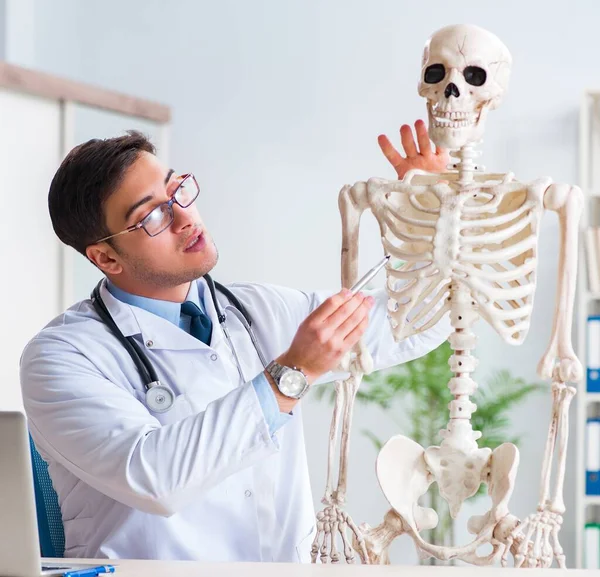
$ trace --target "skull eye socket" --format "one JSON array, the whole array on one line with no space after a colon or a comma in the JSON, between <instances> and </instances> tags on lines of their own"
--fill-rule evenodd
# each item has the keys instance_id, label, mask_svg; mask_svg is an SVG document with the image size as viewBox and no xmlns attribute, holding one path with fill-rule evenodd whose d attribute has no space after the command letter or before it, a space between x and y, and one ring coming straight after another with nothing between
<instances>
[{"instance_id":1,"label":"skull eye socket","mask_svg":"<svg viewBox=\"0 0 600 577\"><path fill-rule=\"evenodd\" d=\"M467 83L474 86L482 86L486 82L487 74L485 70L479 67L475 66L467 66L463 72L464 77Z\"/></svg>"},{"instance_id":2,"label":"skull eye socket","mask_svg":"<svg viewBox=\"0 0 600 577\"><path fill-rule=\"evenodd\" d=\"M435 84L441 82L444 78L446 73L445 68L443 64L434 64L427 67L424 74L424 81L429 84Z\"/></svg>"}]
</instances>

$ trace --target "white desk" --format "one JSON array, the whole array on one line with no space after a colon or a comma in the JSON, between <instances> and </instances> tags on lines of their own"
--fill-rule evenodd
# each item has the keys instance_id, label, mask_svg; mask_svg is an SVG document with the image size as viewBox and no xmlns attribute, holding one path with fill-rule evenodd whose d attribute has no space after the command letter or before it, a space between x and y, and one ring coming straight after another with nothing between
<instances>
[{"instance_id":1,"label":"white desk","mask_svg":"<svg viewBox=\"0 0 600 577\"><path fill-rule=\"evenodd\" d=\"M45 559L52 562L94 563L98 565L112 564L116 566L114 577L286 577L360 577L378 576L427 577L459 576L472 577L530 577L569 575L585 577L600 576L600 570L578 570L570 569L563 571L555 569L523 569L490 567L443 567L396 565L380 566L342 565L255 563L223 563L219 564L182 561L111 560L53 559Z\"/></svg>"}]
</instances>

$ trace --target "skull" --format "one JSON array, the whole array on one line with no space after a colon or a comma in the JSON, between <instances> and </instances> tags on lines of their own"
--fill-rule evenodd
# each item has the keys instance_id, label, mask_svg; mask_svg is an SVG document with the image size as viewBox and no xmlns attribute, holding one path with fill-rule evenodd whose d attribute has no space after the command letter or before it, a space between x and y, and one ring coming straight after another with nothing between
<instances>
[{"instance_id":1,"label":"skull","mask_svg":"<svg viewBox=\"0 0 600 577\"><path fill-rule=\"evenodd\" d=\"M511 56L505 45L492 33L473 25L452 25L440 29L427 42L423 53L421 78L418 85L419 95L427 99L430 137L437 146L454 150L482 139L487 112L499 105L507 88L511 65Z\"/></svg>"}]
</instances>

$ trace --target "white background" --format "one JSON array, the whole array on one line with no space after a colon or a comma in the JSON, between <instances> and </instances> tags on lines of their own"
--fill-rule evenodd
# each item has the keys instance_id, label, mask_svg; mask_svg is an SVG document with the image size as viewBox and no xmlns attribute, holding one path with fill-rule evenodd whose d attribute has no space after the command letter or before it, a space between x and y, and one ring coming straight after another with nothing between
<instances>
[{"instance_id":1,"label":"white background","mask_svg":"<svg viewBox=\"0 0 600 577\"><path fill-rule=\"evenodd\" d=\"M444 2L317 0L194 1L106 0L91 3L74 0L7 0L3 17L19 26L19 34L4 34L5 57L16 63L167 103L174 111L170 157L175 169L195 172L202 187L200 209L222 255L214 276L220 280L256 280L306 288L339 287L340 222L336 198L341 185L374 176L394 177L378 148L375 137L384 131L397 142L398 125L423 117L426 109L416 90L422 49L427 36L443 25L462 22L477 24L492 30L510 47L514 63L509 93L502 107L488 116L483 161L489 171L514 171L522 181L550 174L554 179L577 183L577 114L583 89L600 86L598 35L599 4L595 0L558 1ZM526 343L518 349L507 346L481 322L477 328L481 336L476 352L481 362L475 378L483 381L493 369L506 368L531 381L550 334L557 273L558 229L555 215L548 213L541 229L542 246L533 324ZM385 438L398 431L378 411L359 408L354 419L348 507L356 520L378 524L386 508L374 475L375 450L359 432L364 427ZM532 399L513 413L514 432L523 435L518 485L510 507L520 518L535 510L550 406L550 394ZM326 445L331 409L306 398L307 443L316 504L324 487ZM574 562L574 442L572 438L566 485L567 513L561 535L567 558ZM360 270L368 269L382 254L371 215L364 218L361 236ZM393 562L415 563L412 545L405 539L394 546ZM103 130L90 119L89 134Z\"/></svg>"}]
</instances>

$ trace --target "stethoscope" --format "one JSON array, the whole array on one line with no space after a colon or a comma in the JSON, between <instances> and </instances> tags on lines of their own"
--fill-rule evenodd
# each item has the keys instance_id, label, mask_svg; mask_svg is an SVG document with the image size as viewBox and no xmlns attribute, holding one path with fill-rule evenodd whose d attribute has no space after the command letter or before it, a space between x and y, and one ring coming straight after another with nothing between
<instances>
[{"instance_id":1,"label":"stethoscope","mask_svg":"<svg viewBox=\"0 0 600 577\"><path fill-rule=\"evenodd\" d=\"M101 280L92 291L91 298L94 307L101 318L127 350L138 370L144 383L146 404L149 409L158 413L167 412L173 405L176 396L168 385L162 384L147 356L138 343L132 336L125 337L114 321L100 295ZM267 367L267 362L252 328L252 320L247 310L231 291L219 283L213 281L207 273L204 277L207 283L219 322L234 357L240 377L244 381L244 376L239 358L226 325L226 312L231 312L242 324L248 333L264 369ZM216 297L216 288L230 301L231 305L226 305L224 311L220 306Z\"/></svg>"}]
</instances>

